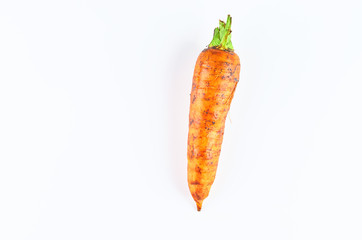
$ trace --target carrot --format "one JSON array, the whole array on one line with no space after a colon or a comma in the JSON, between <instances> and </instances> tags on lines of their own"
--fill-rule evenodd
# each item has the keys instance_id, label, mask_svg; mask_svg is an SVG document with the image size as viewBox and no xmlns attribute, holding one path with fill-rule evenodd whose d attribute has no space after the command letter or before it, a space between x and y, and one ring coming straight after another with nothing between
<instances>
[{"instance_id":1,"label":"carrot","mask_svg":"<svg viewBox=\"0 0 362 240\"><path fill-rule=\"evenodd\" d=\"M190 103L188 143L188 185L192 196L196 203L198 212L200 211L204 200L209 194L210 188L214 181L218 164L224 132L225 122L236 87L239 80L240 66L240 60L236 53L234 53L231 41L231 18L228 14L227 22L219 21L219 28L215 28L213 39L207 49L203 50L198 57L194 71Z\"/></svg>"}]
</instances>

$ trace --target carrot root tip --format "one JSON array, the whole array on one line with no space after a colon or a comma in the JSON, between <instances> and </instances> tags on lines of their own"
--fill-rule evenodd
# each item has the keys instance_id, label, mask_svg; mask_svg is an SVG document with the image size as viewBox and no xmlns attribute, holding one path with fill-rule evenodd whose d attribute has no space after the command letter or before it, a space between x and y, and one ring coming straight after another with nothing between
<instances>
[{"instance_id":1,"label":"carrot root tip","mask_svg":"<svg viewBox=\"0 0 362 240\"><path fill-rule=\"evenodd\" d=\"M197 211L201 211L202 206L202 202L196 202L197 207Z\"/></svg>"}]
</instances>

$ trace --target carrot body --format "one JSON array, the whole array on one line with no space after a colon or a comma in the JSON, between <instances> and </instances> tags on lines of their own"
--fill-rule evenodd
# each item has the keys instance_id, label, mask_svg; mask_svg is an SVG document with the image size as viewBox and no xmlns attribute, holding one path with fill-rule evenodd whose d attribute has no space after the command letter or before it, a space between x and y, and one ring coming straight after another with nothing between
<instances>
[{"instance_id":1,"label":"carrot body","mask_svg":"<svg viewBox=\"0 0 362 240\"><path fill-rule=\"evenodd\" d=\"M236 53L229 51L212 48L207 48L198 57L194 71L192 87L190 98L189 128L188 139L188 184L191 194L197 205L198 212L201 210L203 200L208 196L211 186L214 181L218 164L224 132L225 122L236 87L239 80L240 66L240 60Z\"/></svg>"}]
</instances>

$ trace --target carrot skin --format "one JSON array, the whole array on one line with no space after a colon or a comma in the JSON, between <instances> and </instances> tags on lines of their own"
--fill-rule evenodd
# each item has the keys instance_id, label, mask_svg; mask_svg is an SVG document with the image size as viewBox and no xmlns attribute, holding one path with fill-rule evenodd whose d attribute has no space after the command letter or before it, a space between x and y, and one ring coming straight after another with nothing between
<instances>
[{"instance_id":1,"label":"carrot skin","mask_svg":"<svg viewBox=\"0 0 362 240\"><path fill-rule=\"evenodd\" d=\"M188 140L188 184L191 194L197 205L197 211L201 210L203 200L208 196L211 186L214 181L218 164L224 132L225 122L236 87L239 80L240 68L240 60L235 52L209 48L203 51L199 56L197 60L194 72L192 87L190 98L189 129Z\"/></svg>"}]
</instances>

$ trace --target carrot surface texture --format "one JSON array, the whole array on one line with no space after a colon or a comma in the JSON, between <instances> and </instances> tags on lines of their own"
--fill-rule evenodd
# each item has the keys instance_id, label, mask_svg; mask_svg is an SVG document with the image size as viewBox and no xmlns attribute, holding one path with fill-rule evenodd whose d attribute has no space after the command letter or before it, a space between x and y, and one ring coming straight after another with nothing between
<instances>
[{"instance_id":1,"label":"carrot surface texture","mask_svg":"<svg viewBox=\"0 0 362 240\"><path fill-rule=\"evenodd\" d=\"M207 49L203 50L198 57L194 71L190 101L188 147L187 153L188 159L188 185L192 196L196 203L198 212L200 211L204 200L209 194L210 189L214 181L218 164L224 132L225 122L236 87L239 80L240 68L240 61L238 56L234 51L231 41L231 18L229 14L226 23L219 20L219 27L215 28L213 38Z\"/></svg>"}]
</instances>

